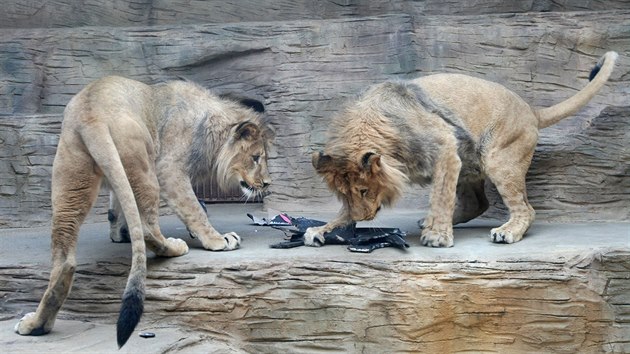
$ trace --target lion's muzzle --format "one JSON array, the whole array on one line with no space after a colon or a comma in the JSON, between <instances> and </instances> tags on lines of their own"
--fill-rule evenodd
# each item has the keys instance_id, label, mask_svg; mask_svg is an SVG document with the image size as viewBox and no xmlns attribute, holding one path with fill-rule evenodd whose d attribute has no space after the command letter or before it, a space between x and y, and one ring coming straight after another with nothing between
<instances>
[{"instance_id":1,"label":"lion's muzzle","mask_svg":"<svg viewBox=\"0 0 630 354\"><path fill-rule=\"evenodd\" d=\"M364 207L356 208L350 207L350 215L353 221L369 221L374 219L379 211L382 209L380 205L375 209Z\"/></svg>"}]
</instances>

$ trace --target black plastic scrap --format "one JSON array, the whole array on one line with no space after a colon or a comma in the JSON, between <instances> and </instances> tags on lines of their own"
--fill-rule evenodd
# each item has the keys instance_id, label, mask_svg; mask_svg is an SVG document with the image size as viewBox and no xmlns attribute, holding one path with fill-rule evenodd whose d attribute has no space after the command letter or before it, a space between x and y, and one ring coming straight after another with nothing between
<instances>
[{"instance_id":1,"label":"black plastic scrap","mask_svg":"<svg viewBox=\"0 0 630 354\"><path fill-rule=\"evenodd\" d=\"M404 238L406 233L397 228L356 227L355 223L346 226L337 228L328 233L324 234L325 244L347 244L350 251L355 252L369 253L378 248L391 247L395 247L401 249L405 249L409 247ZM255 225L265 226L269 226L282 231L285 235L285 241L269 245L272 248L290 248L304 246L304 234L308 228L325 225L326 223L322 221L301 217L295 218L284 214L280 214L271 219L260 219L248 213L247 216L252 220Z\"/></svg>"},{"instance_id":2,"label":"black plastic scrap","mask_svg":"<svg viewBox=\"0 0 630 354\"><path fill-rule=\"evenodd\" d=\"M276 215L273 219L258 218L248 213L247 216L252 220L255 225L264 226L291 226L291 220L287 215L283 214Z\"/></svg>"}]
</instances>

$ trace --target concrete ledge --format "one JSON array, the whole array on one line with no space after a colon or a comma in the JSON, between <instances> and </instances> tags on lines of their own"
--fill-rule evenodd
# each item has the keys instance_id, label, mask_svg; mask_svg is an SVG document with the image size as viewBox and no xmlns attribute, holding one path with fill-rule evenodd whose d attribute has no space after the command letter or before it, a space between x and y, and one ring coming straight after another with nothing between
<instances>
[{"instance_id":1,"label":"concrete ledge","mask_svg":"<svg viewBox=\"0 0 630 354\"><path fill-rule=\"evenodd\" d=\"M369 254L349 253L344 246L332 245L321 248L269 249L268 245L282 239L281 231L248 224L247 211L266 217L258 204L209 206L210 220L221 231L237 231L243 238L243 248L235 252L213 253L201 249L197 241L189 238L183 225L174 217L162 217L164 234L183 237L192 248L188 255L171 259L150 258L145 314L137 329L156 332L154 339L141 339L135 334L121 352L287 352L495 352L619 353L630 352L630 223L586 224L535 224L523 241L509 246L489 242L489 229L500 222L478 222L456 228L454 249L433 249L420 246L416 222L421 213L397 210L383 212L371 225L394 226L409 232L410 250L381 249ZM19 316L35 309L47 284L50 265L48 228L0 230L0 345L8 352L111 352L116 350L114 325L129 266L129 246L109 242L106 223L84 225L82 229L77 260L79 264L72 291L51 334L40 337L20 337L11 331ZM328 220L329 215L309 215Z\"/></svg>"}]
</instances>

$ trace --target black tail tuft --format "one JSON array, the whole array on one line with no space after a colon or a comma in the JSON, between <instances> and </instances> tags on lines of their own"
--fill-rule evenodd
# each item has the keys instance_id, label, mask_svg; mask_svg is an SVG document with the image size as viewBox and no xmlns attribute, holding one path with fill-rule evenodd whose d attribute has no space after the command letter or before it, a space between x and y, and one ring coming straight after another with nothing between
<instances>
[{"instance_id":1,"label":"black tail tuft","mask_svg":"<svg viewBox=\"0 0 630 354\"><path fill-rule=\"evenodd\" d=\"M605 61L606 56L603 56L592 69L589 75L589 81L591 81L596 77L603 65Z\"/></svg>"},{"instance_id":2,"label":"black tail tuft","mask_svg":"<svg viewBox=\"0 0 630 354\"><path fill-rule=\"evenodd\" d=\"M138 291L131 291L131 292L124 294L123 297L119 316L117 324L117 341L120 349L127 341L130 337L139 321L143 312L143 300L144 296Z\"/></svg>"},{"instance_id":3,"label":"black tail tuft","mask_svg":"<svg viewBox=\"0 0 630 354\"><path fill-rule=\"evenodd\" d=\"M592 69L589 75L589 81L592 81L596 76L599 72L601 68L602 65L599 63L597 63Z\"/></svg>"}]
</instances>

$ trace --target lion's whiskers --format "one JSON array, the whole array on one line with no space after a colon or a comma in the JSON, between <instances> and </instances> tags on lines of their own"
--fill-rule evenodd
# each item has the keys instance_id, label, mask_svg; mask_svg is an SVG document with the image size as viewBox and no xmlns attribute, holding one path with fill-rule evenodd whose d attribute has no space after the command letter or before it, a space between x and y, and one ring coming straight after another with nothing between
<instances>
[{"instance_id":1,"label":"lion's whiskers","mask_svg":"<svg viewBox=\"0 0 630 354\"><path fill-rule=\"evenodd\" d=\"M252 193L252 192L249 188L245 189L246 188L243 188L241 189L242 193L241 197L239 198L242 202L243 200L243 204L247 204L247 201L248 203L251 197Z\"/></svg>"},{"instance_id":2,"label":"lion's whiskers","mask_svg":"<svg viewBox=\"0 0 630 354\"><path fill-rule=\"evenodd\" d=\"M242 194L240 198L240 200L244 200L244 204L245 204L250 201L250 199L254 200L258 199L262 199L265 194L264 190L259 189L249 188L241 188Z\"/></svg>"}]
</instances>

